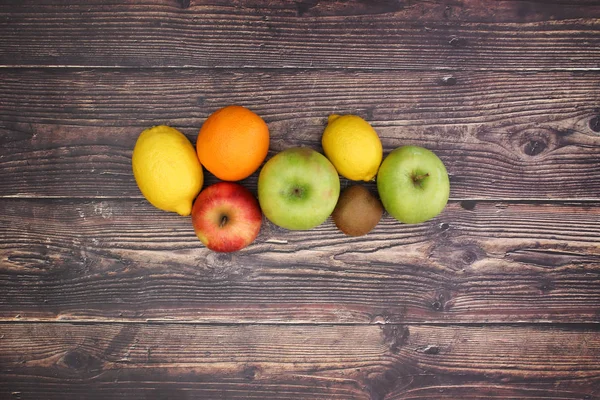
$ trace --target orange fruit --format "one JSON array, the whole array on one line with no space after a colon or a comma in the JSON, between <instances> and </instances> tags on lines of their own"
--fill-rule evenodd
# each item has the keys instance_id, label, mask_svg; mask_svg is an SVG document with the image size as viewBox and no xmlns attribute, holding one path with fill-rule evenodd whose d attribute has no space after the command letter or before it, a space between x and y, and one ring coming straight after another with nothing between
<instances>
[{"instance_id":1,"label":"orange fruit","mask_svg":"<svg viewBox=\"0 0 600 400\"><path fill-rule=\"evenodd\" d=\"M269 130L263 119L253 112L242 106L233 105L219 109L209 116L201 127L197 140L196 147L199 160L204 167L219 179L227 181L235 181L243 179L249 176L258 169L266 157L269 146Z\"/></svg>"}]
</instances>

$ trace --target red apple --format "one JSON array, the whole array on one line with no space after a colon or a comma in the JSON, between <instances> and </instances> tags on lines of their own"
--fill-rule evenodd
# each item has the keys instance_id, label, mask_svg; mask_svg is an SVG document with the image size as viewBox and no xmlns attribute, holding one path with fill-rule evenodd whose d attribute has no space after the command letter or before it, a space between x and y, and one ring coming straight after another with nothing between
<instances>
[{"instance_id":1,"label":"red apple","mask_svg":"<svg viewBox=\"0 0 600 400\"><path fill-rule=\"evenodd\" d=\"M259 233L262 221L262 213L257 200L250 191L239 184L230 182L219 182L204 189L195 200L192 210L192 221L196 235L207 248L219 252L232 252L240 250L253 242Z\"/></svg>"}]
</instances>

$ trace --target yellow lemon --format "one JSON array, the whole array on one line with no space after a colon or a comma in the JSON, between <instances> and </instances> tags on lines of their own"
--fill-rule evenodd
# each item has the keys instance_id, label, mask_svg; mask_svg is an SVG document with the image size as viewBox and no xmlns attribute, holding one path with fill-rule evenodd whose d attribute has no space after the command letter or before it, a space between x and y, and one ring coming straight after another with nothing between
<instances>
[{"instance_id":1,"label":"yellow lemon","mask_svg":"<svg viewBox=\"0 0 600 400\"><path fill-rule=\"evenodd\" d=\"M370 181L375 177L382 160L382 144L376 132L367 121L356 115L345 115L341 116L333 114L328 119L328 124L322 136L322 144L325 154L335 167L340 175L351 180L360 181Z\"/></svg>"},{"instance_id":2,"label":"yellow lemon","mask_svg":"<svg viewBox=\"0 0 600 400\"><path fill-rule=\"evenodd\" d=\"M167 211L176 212L181 215L190 215L193 201L200 191L203 184L203 172L194 147L182 133L172 127L161 125L144 130L137 139L132 156L132 165L134 177L139 188L146 199L157 208Z\"/></svg>"}]
</instances>

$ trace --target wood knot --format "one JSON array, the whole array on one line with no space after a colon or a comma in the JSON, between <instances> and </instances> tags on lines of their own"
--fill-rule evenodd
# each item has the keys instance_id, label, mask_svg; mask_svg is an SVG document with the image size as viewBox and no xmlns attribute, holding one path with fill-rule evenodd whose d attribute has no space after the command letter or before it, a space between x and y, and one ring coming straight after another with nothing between
<instances>
[{"instance_id":1,"label":"wood knot","mask_svg":"<svg viewBox=\"0 0 600 400\"><path fill-rule=\"evenodd\" d=\"M297 11L298 16L302 16L308 12L313 8L317 7L320 0L304 0L296 3Z\"/></svg>"},{"instance_id":2,"label":"wood knot","mask_svg":"<svg viewBox=\"0 0 600 400\"><path fill-rule=\"evenodd\" d=\"M553 290L554 290L555 287L553 282L549 281L542 281L539 288L542 293L543 294L547 293Z\"/></svg>"},{"instance_id":3,"label":"wood knot","mask_svg":"<svg viewBox=\"0 0 600 400\"><path fill-rule=\"evenodd\" d=\"M450 295L448 291L444 290L443 292L438 294L431 303L431 308L435 311L441 312L447 309L448 305L447 301L450 300Z\"/></svg>"},{"instance_id":4,"label":"wood knot","mask_svg":"<svg viewBox=\"0 0 600 400\"><path fill-rule=\"evenodd\" d=\"M439 354L440 350L438 346L434 345L428 345L426 346L422 346L415 349L417 352L427 354L435 355Z\"/></svg>"},{"instance_id":5,"label":"wood knot","mask_svg":"<svg viewBox=\"0 0 600 400\"><path fill-rule=\"evenodd\" d=\"M541 140L533 139L532 139L525 144L524 149L524 153L530 156L534 156L538 155L543 152L546 148L547 146L545 142Z\"/></svg>"},{"instance_id":6,"label":"wood knot","mask_svg":"<svg viewBox=\"0 0 600 400\"><path fill-rule=\"evenodd\" d=\"M473 263L478 260L478 256L475 252L470 250L466 250L464 253L463 252L462 259L466 265L469 265Z\"/></svg>"},{"instance_id":7,"label":"wood knot","mask_svg":"<svg viewBox=\"0 0 600 400\"><path fill-rule=\"evenodd\" d=\"M453 76L444 76L439 80L439 84L441 85L448 86L452 86L456 85L457 81L457 79Z\"/></svg>"},{"instance_id":8,"label":"wood knot","mask_svg":"<svg viewBox=\"0 0 600 400\"><path fill-rule=\"evenodd\" d=\"M454 47L464 47L466 44L466 40L458 37L456 36L454 36L449 39L448 44Z\"/></svg>"},{"instance_id":9,"label":"wood knot","mask_svg":"<svg viewBox=\"0 0 600 400\"><path fill-rule=\"evenodd\" d=\"M84 354L80 352L76 351L71 351L64 355L63 360L66 366L70 368L76 369L80 369L84 367L86 363L86 358Z\"/></svg>"},{"instance_id":10,"label":"wood knot","mask_svg":"<svg viewBox=\"0 0 600 400\"><path fill-rule=\"evenodd\" d=\"M590 129L595 132L598 133L600 133L600 115L597 115L590 120L589 125Z\"/></svg>"},{"instance_id":11,"label":"wood knot","mask_svg":"<svg viewBox=\"0 0 600 400\"><path fill-rule=\"evenodd\" d=\"M81 370L88 370L97 369L97 368L101 362L91 355L85 352L78 350L71 350L64 355L62 359L62 363L68 368L80 371Z\"/></svg>"},{"instance_id":12,"label":"wood knot","mask_svg":"<svg viewBox=\"0 0 600 400\"><path fill-rule=\"evenodd\" d=\"M444 18L447 19L451 18L453 12L453 8L449 5L445 7L443 14Z\"/></svg>"},{"instance_id":13,"label":"wood knot","mask_svg":"<svg viewBox=\"0 0 600 400\"><path fill-rule=\"evenodd\" d=\"M382 325L386 324L390 322L390 318L388 314L387 316L387 313L382 313L384 314L378 314L372 317L370 322L373 324L377 324Z\"/></svg>"},{"instance_id":14,"label":"wood knot","mask_svg":"<svg viewBox=\"0 0 600 400\"><path fill-rule=\"evenodd\" d=\"M226 253L210 252L201 262L205 268L211 269L215 274L220 275L226 274L236 269L236 265L233 261L233 257L230 253Z\"/></svg>"},{"instance_id":15,"label":"wood knot","mask_svg":"<svg viewBox=\"0 0 600 400\"><path fill-rule=\"evenodd\" d=\"M557 130L545 128L538 128L534 129L528 129L521 131L515 132L511 140L519 153L523 155L525 159L547 153L560 147L561 141L561 134Z\"/></svg>"},{"instance_id":16,"label":"wood knot","mask_svg":"<svg viewBox=\"0 0 600 400\"><path fill-rule=\"evenodd\" d=\"M190 7L190 0L177 0L178 3L181 9L186 9Z\"/></svg>"},{"instance_id":17,"label":"wood knot","mask_svg":"<svg viewBox=\"0 0 600 400\"><path fill-rule=\"evenodd\" d=\"M460 202L460 206L464 209L470 211L474 210L476 206L477 202L473 200L464 200Z\"/></svg>"},{"instance_id":18,"label":"wood knot","mask_svg":"<svg viewBox=\"0 0 600 400\"><path fill-rule=\"evenodd\" d=\"M242 371L242 375L245 380L249 381L253 381L256 377L257 373L259 372L259 368L256 366L246 366Z\"/></svg>"},{"instance_id":19,"label":"wood knot","mask_svg":"<svg viewBox=\"0 0 600 400\"><path fill-rule=\"evenodd\" d=\"M398 353L400 348L407 343L410 333L408 328L401 325L386 324L381 326L384 344L385 343L393 354Z\"/></svg>"},{"instance_id":20,"label":"wood knot","mask_svg":"<svg viewBox=\"0 0 600 400\"><path fill-rule=\"evenodd\" d=\"M447 265L452 265L457 268L466 267L487 256L486 252L482 248L475 244L471 243L441 243L430 250L429 257L434 260L438 260Z\"/></svg>"},{"instance_id":21,"label":"wood knot","mask_svg":"<svg viewBox=\"0 0 600 400\"><path fill-rule=\"evenodd\" d=\"M396 367L391 367L382 373L375 373L365 381L366 384L364 388L368 393L371 400L383 400L388 398L388 394L398 387L402 385L404 372Z\"/></svg>"}]
</instances>

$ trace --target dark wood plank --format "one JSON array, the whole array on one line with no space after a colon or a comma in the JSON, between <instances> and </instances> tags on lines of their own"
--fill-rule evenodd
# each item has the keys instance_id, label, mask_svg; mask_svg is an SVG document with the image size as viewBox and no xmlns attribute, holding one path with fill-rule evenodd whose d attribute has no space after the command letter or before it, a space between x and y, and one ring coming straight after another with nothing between
<instances>
[{"instance_id":1,"label":"dark wood plank","mask_svg":"<svg viewBox=\"0 0 600 400\"><path fill-rule=\"evenodd\" d=\"M0 319L11 320L168 321L310 323L427 322L600 322L600 203L572 205L515 204L470 202L452 203L438 218L420 225L401 225L387 215L367 237L349 238L340 233L330 221L311 231L286 231L266 222L255 244L234 254L218 254L205 249L194 235L190 219L158 211L144 201L104 200L88 201L3 199L0 203Z\"/></svg>"},{"instance_id":2,"label":"dark wood plank","mask_svg":"<svg viewBox=\"0 0 600 400\"><path fill-rule=\"evenodd\" d=\"M12 66L68 66L177 67L186 66L209 67L295 67L324 68L540 70L562 68L597 69L600 61L600 21L600 5L594 1L507 1L487 2L478 0L452 1L381 1L374 4L357 0L332 2L255 0L250 2L157 0L91 3L87 1L3 1L0 7L0 64Z\"/></svg>"},{"instance_id":3,"label":"dark wood plank","mask_svg":"<svg viewBox=\"0 0 600 400\"><path fill-rule=\"evenodd\" d=\"M600 86L598 74L549 73L525 74L479 72L459 72L448 75L442 72L274 71L213 71L169 70L136 71L122 70L8 70L0 77L0 197L141 197L131 173L130 157L137 135L148 126L166 123L181 129L194 142L199 128L206 117L218 108L234 103L246 105L265 118L271 130L271 154L295 145L305 145L319 150L326 117L331 113L356 113L370 121L380 134L386 152L400 145L417 144L435 150L448 166L452 184L451 196L455 199L600 199L600 135L595 121L600 117ZM245 184L252 188L256 186L256 172Z\"/></svg>"},{"instance_id":4,"label":"dark wood plank","mask_svg":"<svg viewBox=\"0 0 600 400\"><path fill-rule=\"evenodd\" d=\"M596 1L338 1L206 0L80 1L1 1L0 5L0 399L163 399L167 398L388 399L525 398L600 399L600 143L600 4ZM310 232L289 232L266 223L255 245L229 256L206 251L193 234L190 219L157 211L141 198L130 171L131 149L141 129L164 122L183 130L193 142L204 118L215 109L233 103L247 105L268 120L273 139L270 154L297 144L318 148L325 118L331 112L360 114L375 125L387 151L402 144L420 144L438 152L451 172L453 201L438 219L416 226L401 225L386 216L373 233L365 238L346 238L329 222ZM242 183L256 191L256 174Z\"/></svg>"},{"instance_id":5,"label":"dark wood plank","mask_svg":"<svg viewBox=\"0 0 600 400\"><path fill-rule=\"evenodd\" d=\"M191 398L364 399L455 399L458 394L463 398L508 398L597 399L600 382L600 334L595 327L417 326L413 325L355 326L278 326L262 325L238 326L107 324L11 324L0 325L0 395L6 399L92 399L121 398L136 399Z\"/></svg>"}]
</instances>

